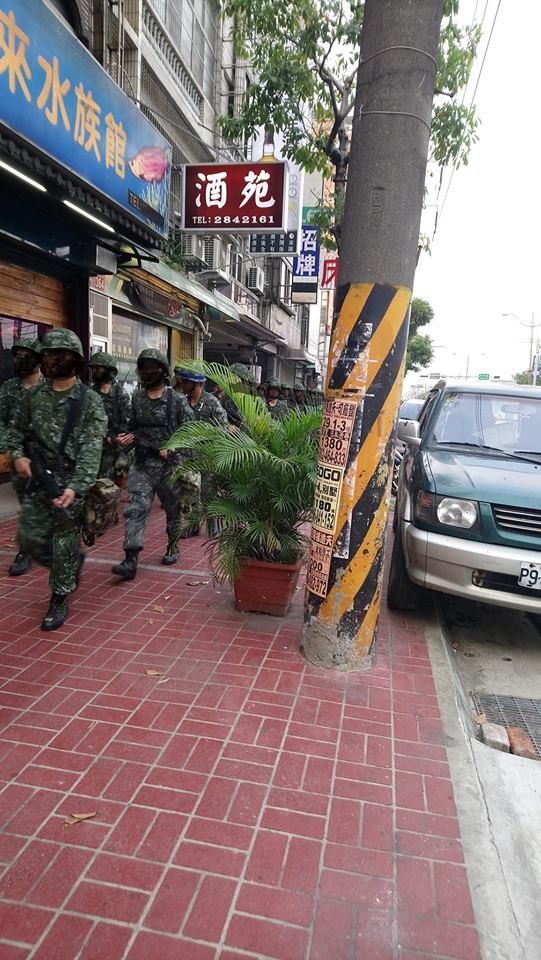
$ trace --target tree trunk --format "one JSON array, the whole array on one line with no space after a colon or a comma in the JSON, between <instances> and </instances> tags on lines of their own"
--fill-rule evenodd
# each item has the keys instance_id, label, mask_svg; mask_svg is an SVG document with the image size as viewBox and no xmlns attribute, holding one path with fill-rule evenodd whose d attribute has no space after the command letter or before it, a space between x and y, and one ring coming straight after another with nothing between
<instances>
[{"instance_id":1,"label":"tree trunk","mask_svg":"<svg viewBox=\"0 0 541 960\"><path fill-rule=\"evenodd\" d=\"M340 159L335 165L335 172L333 177L334 185L334 195L335 223L332 231L337 245L338 254L340 253L343 213L344 209L349 161L350 147L350 139L347 130L342 126L338 132L338 139Z\"/></svg>"}]
</instances>

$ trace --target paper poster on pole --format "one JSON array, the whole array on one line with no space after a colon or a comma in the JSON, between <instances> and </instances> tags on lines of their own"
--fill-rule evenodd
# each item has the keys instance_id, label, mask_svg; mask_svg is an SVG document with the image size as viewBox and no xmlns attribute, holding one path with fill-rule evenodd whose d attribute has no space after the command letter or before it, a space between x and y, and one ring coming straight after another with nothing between
<instances>
[{"instance_id":1,"label":"paper poster on pole","mask_svg":"<svg viewBox=\"0 0 541 960\"><path fill-rule=\"evenodd\" d=\"M308 590L324 599L327 595L328 581L334 540L338 519L341 492L346 469L357 408L357 403L346 399L327 399L325 403L319 451L315 492L315 504L306 582Z\"/></svg>"}]
</instances>

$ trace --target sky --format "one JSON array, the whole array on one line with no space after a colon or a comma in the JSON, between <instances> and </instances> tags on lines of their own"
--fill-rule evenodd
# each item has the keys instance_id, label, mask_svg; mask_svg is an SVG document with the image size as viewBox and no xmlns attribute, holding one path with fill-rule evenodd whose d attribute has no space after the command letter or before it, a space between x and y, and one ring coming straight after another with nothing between
<instances>
[{"instance_id":1,"label":"sky","mask_svg":"<svg viewBox=\"0 0 541 960\"><path fill-rule=\"evenodd\" d=\"M456 169L439 221L431 255L422 253L415 279L414 294L431 302L436 316L427 331L437 347L429 370L449 377L486 373L506 379L528 367L530 330L511 317L503 318L502 313L515 313L523 323L531 323L532 312L540 325L533 334L541 340L541 248L538 235L541 218L541 163L539 38L541 34L541 0L502 0L476 96L480 119L479 140L471 151L469 165ZM461 0L461 15L470 23L476 6L479 20L488 1L483 37L480 48L482 58L498 0ZM432 232L435 208L426 208L422 229ZM478 58L465 102L469 102L480 64ZM450 177L447 172L439 200L440 207Z\"/></svg>"}]
</instances>

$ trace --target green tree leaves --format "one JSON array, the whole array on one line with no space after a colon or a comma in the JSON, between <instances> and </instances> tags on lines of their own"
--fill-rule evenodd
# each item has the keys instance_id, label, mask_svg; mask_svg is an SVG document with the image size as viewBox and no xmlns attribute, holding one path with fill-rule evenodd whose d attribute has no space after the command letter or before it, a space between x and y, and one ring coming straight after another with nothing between
<instances>
[{"instance_id":1,"label":"green tree leaves","mask_svg":"<svg viewBox=\"0 0 541 960\"><path fill-rule=\"evenodd\" d=\"M251 62L255 79L246 90L238 115L220 117L220 123L226 137L236 141L254 135L258 129L272 127L282 135L284 156L310 172L319 171L331 178L335 170L337 196L343 202L327 202L320 212L324 243L332 249L339 245L345 183L350 145L350 119L353 111L360 50L359 44L364 4L355 0L242 0L223 0L222 8L225 16L232 18L237 54ZM464 26L457 20L459 0L445 0L437 64L436 91L432 121L430 157L440 167L466 163L472 146L477 138L476 107L463 103L465 91L480 37L479 26Z\"/></svg>"},{"instance_id":2,"label":"green tree leaves","mask_svg":"<svg viewBox=\"0 0 541 960\"><path fill-rule=\"evenodd\" d=\"M406 363L406 372L411 370L416 372L428 366L432 359L434 350L432 338L425 334L418 334L419 328L428 325L434 317L434 310L429 302L420 298L414 298L411 303L410 316L410 323L408 339Z\"/></svg>"}]
</instances>

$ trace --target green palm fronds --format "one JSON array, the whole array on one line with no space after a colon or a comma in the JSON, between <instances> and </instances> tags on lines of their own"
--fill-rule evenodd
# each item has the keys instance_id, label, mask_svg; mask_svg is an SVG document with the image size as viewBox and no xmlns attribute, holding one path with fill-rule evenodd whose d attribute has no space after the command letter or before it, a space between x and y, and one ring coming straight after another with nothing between
<instances>
[{"instance_id":1,"label":"green palm fronds","mask_svg":"<svg viewBox=\"0 0 541 960\"><path fill-rule=\"evenodd\" d=\"M218 384L237 406L243 417L242 428L231 427L227 430L211 423L199 422L184 424L169 441L169 449L184 449L189 456L187 467L201 473L207 480L203 487L207 492L201 510L203 518L218 520L219 534L209 545L211 565L216 578L233 580L239 575L243 557L294 564L306 552L307 540L300 527L311 519L316 471L318 440L322 415L321 410L292 411L281 420L271 418L264 403L258 398L241 391L240 380L224 365L202 361L183 361L183 366L202 372Z\"/></svg>"}]
</instances>

